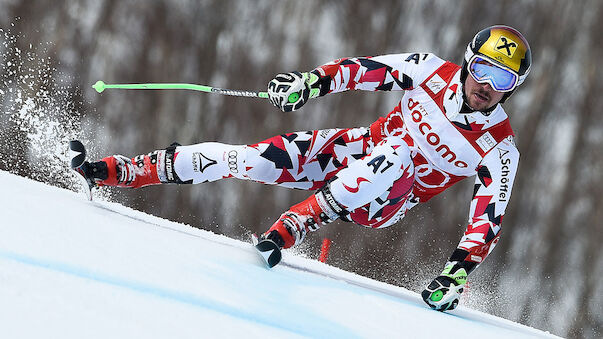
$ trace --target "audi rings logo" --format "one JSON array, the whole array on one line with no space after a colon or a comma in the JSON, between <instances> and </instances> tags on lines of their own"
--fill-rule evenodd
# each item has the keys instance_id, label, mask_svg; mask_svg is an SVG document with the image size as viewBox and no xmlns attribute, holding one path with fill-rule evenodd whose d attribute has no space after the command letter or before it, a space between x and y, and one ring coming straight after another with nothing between
<instances>
[{"instance_id":1,"label":"audi rings logo","mask_svg":"<svg viewBox=\"0 0 603 339\"><path fill-rule=\"evenodd\" d=\"M228 166L231 172L234 173L238 173L237 158L238 154L236 150L232 150L228 152Z\"/></svg>"}]
</instances>

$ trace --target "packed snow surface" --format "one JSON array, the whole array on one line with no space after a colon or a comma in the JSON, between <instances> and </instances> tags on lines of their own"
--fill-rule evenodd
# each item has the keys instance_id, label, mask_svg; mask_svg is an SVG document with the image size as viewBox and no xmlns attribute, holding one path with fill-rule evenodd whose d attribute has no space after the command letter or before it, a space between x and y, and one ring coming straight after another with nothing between
<instances>
[{"instance_id":1,"label":"packed snow surface","mask_svg":"<svg viewBox=\"0 0 603 339\"><path fill-rule=\"evenodd\" d=\"M318 262L285 253L283 263L269 271L250 244L152 216L109 202L87 202L81 194L50 186L0 171L0 338L363 338L429 338L438 337L495 338L555 337L547 333L462 307L450 313L431 311L421 300L419 295L404 289L358 276Z\"/></svg>"}]
</instances>

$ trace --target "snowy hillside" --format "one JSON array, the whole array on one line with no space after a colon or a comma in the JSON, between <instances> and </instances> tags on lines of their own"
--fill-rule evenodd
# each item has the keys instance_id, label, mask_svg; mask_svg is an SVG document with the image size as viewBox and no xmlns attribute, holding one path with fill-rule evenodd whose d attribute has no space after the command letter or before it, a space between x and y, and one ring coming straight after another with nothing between
<instances>
[{"instance_id":1,"label":"snowy hillside","mask_svg":"<svg viewBox=\"0 0 603 339\"><path fill-rule=\"evenodd\" d=\"M283 264L271 270L264 268L251 245L141 213L114 203L87 201L79 194L49 186L0 171L0 202L2 218L0 224L0 338L290 338L303 337L346 338L425 338L449 336L469 338L555 337L549 334L462 307L448 315L427 309L416 293L348 273L317 262L285 254Z\"/></svg>"}]
</instances>

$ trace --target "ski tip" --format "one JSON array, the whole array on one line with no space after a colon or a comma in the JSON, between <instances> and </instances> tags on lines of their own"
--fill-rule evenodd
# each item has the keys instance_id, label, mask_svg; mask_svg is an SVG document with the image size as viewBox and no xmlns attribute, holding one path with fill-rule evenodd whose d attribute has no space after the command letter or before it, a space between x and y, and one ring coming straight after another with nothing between
<instances>
[{"instance_id":1,"label":"ski tip","mask_svg":"<svg viewBox=\"0 0 603 339\"><path fill-rule=\"evenodd\" d=\"M277 265L281 261L282 257L281 250L275 242L269 239L265 239L259 240L256 234L252 234L252 242L254 246L259 253L262 258L269 268L272 268Z\"/></svg>"},{"instance_id":2,"label":"ski tip","mask_svg":"<svg viewBox=\"0 0 603 339\"><path fill-rule=\"evenodd\" d=\"M70 166L73 171L72 171L78 180L85 196L86 196L87 200L92 201L92 188L95 186L92 181L89 182L86 178L84 166L86 159L86 151L85 147L81 141L77 140L71 140L69 143L69 150Z\"/></svg>"},{"instance_id":3,"label":"ski tip","mask_svg":"<svg viewBox=\"0 0 603 339\"><path fill-rule=\"evenodd\" d=\"M69 151L70 165L72 169L80 167L84 162L86 158L86 151L84 145L78 140L73 140L69 142Z\"/></svg>"},{"instance_id":4,"label":"ski tip","mask_svg":"<svg viewBox=\"0 0 603 339\"><path fill-rule=\"evenodd\" d=\"M106 86L104 82L100 80L99 80L92 86L98 93L102 93L105 90Z\"/></svg>"}]
</instances>

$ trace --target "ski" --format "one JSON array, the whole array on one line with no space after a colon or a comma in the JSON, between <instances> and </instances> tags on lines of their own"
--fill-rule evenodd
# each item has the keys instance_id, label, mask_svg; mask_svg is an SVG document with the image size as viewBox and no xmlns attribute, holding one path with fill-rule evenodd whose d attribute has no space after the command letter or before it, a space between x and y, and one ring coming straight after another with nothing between
<instances>
[{"instance_id":1,"label":"ski","mask_svg":"<svg viewBox=\"0 0 603 339\"><path fill-rule=\"evenodd\" d=\"M281 261L282 257L281 251L277 244L273 241L269 239L264 239L260 240L256 234L252 234L252 243L260 256L269 268L271 268L275 266Z\"/></svg>"},{"instance_id":2,"label":"ski","mask_svg":"<svg viewBox=\"0 0 603 339\"><path fill-rule=\"evenodd\" d=\"M78 140L73 140L69 142L69 152L70 166L79 183L82 188L82 191L88 200L92 202L92 193L91 189L96 185L94 183L89 181L85 176L84 171L82 167L85 165L86 155L86 151L84 145Z\"/></svg>"}]
</instances>

